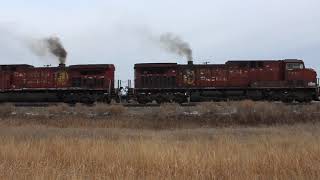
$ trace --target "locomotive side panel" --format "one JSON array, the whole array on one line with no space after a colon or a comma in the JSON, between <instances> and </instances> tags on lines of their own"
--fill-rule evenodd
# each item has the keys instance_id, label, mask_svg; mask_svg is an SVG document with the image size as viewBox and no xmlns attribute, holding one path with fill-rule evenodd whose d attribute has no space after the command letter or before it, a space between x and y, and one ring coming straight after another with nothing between
<instances>
[{"instance_id":1,"label":"locomotive side panel","mask_svg":"<svg viewBox=\"0 0 320 180\"><path fill-rule=\"evenodd\" d=\"M181 88L222 88L248 88L255 84L259 82L265 82L264 85L271 84L269 85L276 84L280 81L284 81L282 74L281 65L280 61L267 61L263 62L255 61L231 61L226 63L226 65L179 65L179 71L178 86Z\"/></svg>"},{"instance_id":2,"label":"locomotive side panel","mask_svg":"<svg viewBox=\"0 0 320 180\"><path fill-rule=\"evenodd\" d=\"M193 66L187 65L179 65L178 72L178 87L181 88L189 88L193 89L206 88L213 88L226 87L228 84L228 70L226 66L224 65L191 65Z\"/></svg>"},{"instance_id":3,"label":"locomotive side panel","mask_svg":"<svg viewBox=\"0 0 320 180\"><path fill-rule=\"evenodd\" d=\"M228 79L230 87L241 87L245 88L256 87L272 87L279 86L279 84L284 84L284 78L282 75L283 71L282 70L282 65L281 61L230 61L226 63L229 68L229 79Z\"/></svg>"},{"instance_id":4,"label":"locomotive side panel","mask_svg":"<svg viewBox=\"0 0 320 180\"><path fill-rule=\"evenodd\" d=\"M114 88L114 75L115 69L113 65L75 65L69 67L69 86L73 88L93 90L104 90L109 91Z\"/></svg>"},{"instance_id":5,"label":"locomotive side panel","mask_svg":"<svg viewBox=\"0 0 320 180\"><path fill-rule=\"evenodd\" d=\"M233 88L235 87L240 88L247 88L249 85L249 71L247 67L229 66L228 67L228 87Z\"/></svg>"},{"instance_id":6,"label":"locomotive side panel","mask_svg":"<svg viewBox=\"0 0 320 180\"><path fill-rule=\"evenodd\" d=\"M48 89L67 88L68 86L68 74L67 70L58 68L28 68L26 69L20 69L14 72L13 73L13 79L12 90L31 89Z\"/></svg>"},{"instance_id":7,"label":"locomotive side panel","mask_svg":"<svg viewBox=\"0 0 320 180\"><path fill-rule=\"evenodd\" d=\"M177 87L177 73L176 64L174 63L157 63L155 64L136 64L135 67L135 88L139 90L140 89L152 89L156 91L158 91L162 89L173 89Z\"/></svg>"},{"instance_id":8,"label":"locomotive side panel","mask_svg":"<svg viewBox=\"0 0 320 180\"><path fill-rule=\"evenodd\" d=\"M280 81L284 81L284 77L281 75L283 72L282 67L282 63L279 61L263 61L265 62L261 62L260 66L252 67L250 69L249 78L250 84L258 82L269 82L269 84L273 82Z\"/></svg>"},{"instance_id":9,"label":"locomotive side panel","mask_svg":"<svg viewBox=\"0 0 320 180\"><path fill-rule=\"evenodd\" d=\"M0 87L1 91L4 91L11 88L12 80L12 72L10 71L1 71L0 74Z\"/></svg>"},{"instance_id":10,"label":"locomotive side panel","mask_svg":"<svg viewBox=\"0 0 320 180\"><path fill-rule=\"evenodd\" d=\"M196 86L199 87L225 87L227 84L227 75L228 75L226 67L223 65L217 65L213 66L200 66L200 67L196 69Z\"/></svg>"}]
</instances>

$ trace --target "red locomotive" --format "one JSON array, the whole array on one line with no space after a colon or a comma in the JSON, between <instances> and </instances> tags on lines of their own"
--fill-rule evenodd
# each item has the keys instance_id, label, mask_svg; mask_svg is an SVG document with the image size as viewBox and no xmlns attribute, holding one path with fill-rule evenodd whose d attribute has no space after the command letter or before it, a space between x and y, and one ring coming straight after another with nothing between
<instances>
[{"instance_id":1,"label":"red locomotive","mask_svg":"<svg viewBox=\"0 0 320 180\"><path fill-rule=\"evenodd\" d=\"M308 102L318 99L318 92L317 75L314 70L305 68L304 61L295 59L291 60L250 61L229 61L224 64L205 64L201 65L195 64L191 61L186 65L181 65L174 63L157 63L135 64L135 92L140 103L147 103L152 101L163 102L170 102L175 101L181 103L187 101L189 96L191 101L210 101L233 100L249 99L258 100L272 100L276 101L281 100L285 102L291 102L295 101L302 102Z\"/></svg>"},{"instance_id":2,"label":"red locomotive","mask_svg":"<svg viewBox=\"0 0 320 180\"><path fill-rule=\"evenodd\" d=\"M59 102L74 103L78 102L87 103L92 103L98 101L110 102L112 93L114 89L114 75L115 69L114 65L107 64L91 65L75 65L67 67L63 64L58 67L34 67L30 65L0 65L0 102Z\"/></svg>"}]
</instances>

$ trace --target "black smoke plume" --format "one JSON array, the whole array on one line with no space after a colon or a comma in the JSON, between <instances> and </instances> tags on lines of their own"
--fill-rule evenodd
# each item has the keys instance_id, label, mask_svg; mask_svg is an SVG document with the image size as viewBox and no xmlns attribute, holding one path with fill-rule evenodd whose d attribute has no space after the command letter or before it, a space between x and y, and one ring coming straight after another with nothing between
<instances>
[{"instance_id":1,"label":"black smoke plume","mask_svg":"<svg viewBox=\"0 0 320 180\"><path fill-rule=\"evenodd\" d=\"M172 33L165 33L160 36L160 42L163 48L170 52L175 53L181 56L185 56L189 62L193 60L193 55L192 50L189 44L189 43L186 42L180 37L179 36Z\"/></svg>"},{"instance_id":2,"label":"black smoke plume","mask_svg":"<svg viewBox=\"0 0 320 180\"><path fill-rule=\"evenodd\" d=\"M49 51L54 55L59 58L60 65L61 64L65 64L66 62L67 52L63 46L59 38L55 37L51 37L46 39L45 40L48 46Z\"/></svg>"},{"instance_id":3,"label":"black smoke plume","mask_svg":"<svg viewBox=\"0 0 320 180\"><path fill-rule=\"evenodd\" d=\"M60 64L66 64L67 52L62 44L62 43L58 37L48 37L50 38L38 39L30 39L28 45L30 48L36 55L41 56L53 55L58 58Z\"/></svg>"}]
</instances>

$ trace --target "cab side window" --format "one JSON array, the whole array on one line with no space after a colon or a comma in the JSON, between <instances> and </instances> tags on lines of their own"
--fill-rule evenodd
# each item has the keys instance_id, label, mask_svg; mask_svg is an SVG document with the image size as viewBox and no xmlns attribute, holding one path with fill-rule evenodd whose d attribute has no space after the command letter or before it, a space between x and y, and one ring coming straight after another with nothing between
<instances>
[{"instance_id":1,"label":"cab side window","mask_svg":"<svg viewBox=\"0 0 320 180\"><path fill-rule=\"evenodd\" d=\"M304 65L301 63L288 63L287 62L286 69L289 70L304 69Z\"/></svg>"}]
</instances>

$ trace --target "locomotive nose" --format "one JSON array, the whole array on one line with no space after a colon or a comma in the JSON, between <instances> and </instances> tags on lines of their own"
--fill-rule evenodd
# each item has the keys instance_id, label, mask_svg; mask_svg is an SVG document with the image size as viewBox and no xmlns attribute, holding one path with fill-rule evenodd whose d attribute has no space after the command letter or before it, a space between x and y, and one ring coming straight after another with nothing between
<instances>
[{"instance_id":1,"label":"locomotive nose","mask_svg":"<svg viewBox=\"0 0 320 180\"><path fill-rule=\"evenodd\" d=\"M316 70L310 68L306 70L308 71L311 73L312 81L314 82L309 82L314 86L319 86L319 81Z\"/></svg>"},{"instance_id":2,"label":"locomotive nose","mask_svg":"<svg viewBox=\"0 0 320 180\"><path fill-rule=\"evenodd\" d=\"M310 68L306 68L306 70L310 72L315 74L316 76L317 74L317 73L315 69Z\"/></svg>"}]
</instances>

